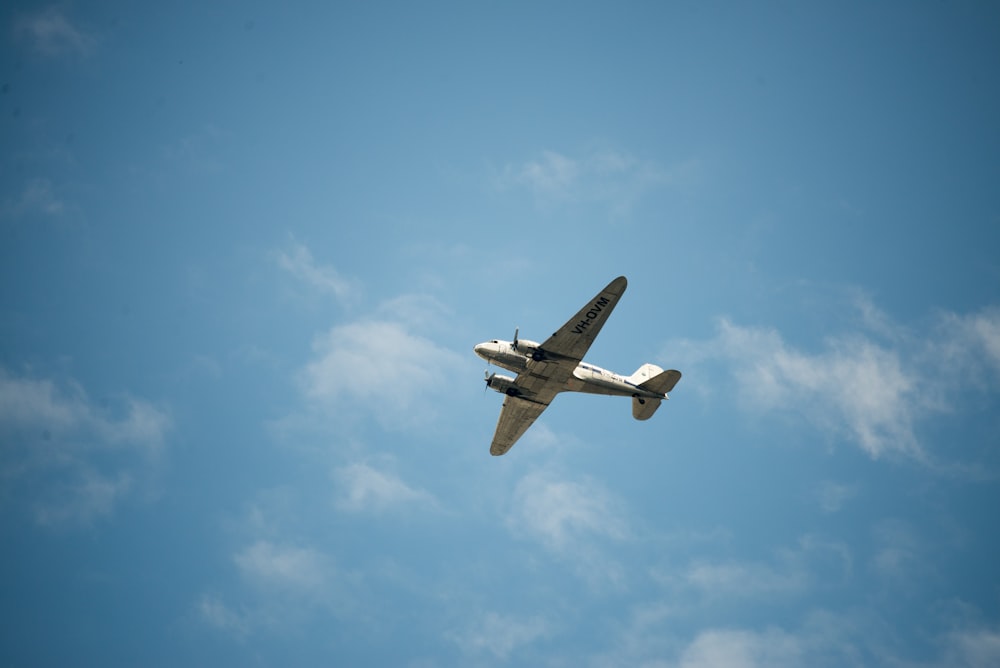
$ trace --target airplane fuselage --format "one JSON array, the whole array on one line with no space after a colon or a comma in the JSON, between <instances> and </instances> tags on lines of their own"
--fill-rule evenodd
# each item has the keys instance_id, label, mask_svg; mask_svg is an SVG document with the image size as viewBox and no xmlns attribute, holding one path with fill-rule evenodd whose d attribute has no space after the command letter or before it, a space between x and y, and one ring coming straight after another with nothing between
<instances>
[{"instance_id":1,"label":"airplane fuselage","mask_svg":"<svg viewBox=\"0 0 1000 668\"><path fill-rule=\"evenodd\" d=\"M666 395L643 389L626 377L616 373L585 362L580 362L561 390L594 394L661 399L666 399ZM530 370L531 366L538 363L532 357L532 353L537 350L539 344L525 340L519 340L515 349L513 342L498 340L493 340L476 345L474 350L477 355L491 363L518 374Z\"/></svg>"}]
</instances>

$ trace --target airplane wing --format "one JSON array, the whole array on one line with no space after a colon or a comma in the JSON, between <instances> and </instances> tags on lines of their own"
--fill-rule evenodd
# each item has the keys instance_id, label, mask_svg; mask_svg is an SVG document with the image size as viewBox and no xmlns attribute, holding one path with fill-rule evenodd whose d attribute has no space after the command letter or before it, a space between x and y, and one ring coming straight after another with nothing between
<instances>
[{"instance_id":1,"label":"airplane wing","mask_svg":"<svg viewBox=\"0 0 1000 668\"><path fill-rule=\"evenodd\" d=\"M498 456L505 454L533 423L548 405L512 396L507 396L503 404L493 441L490 450L491 455Z\"/></svg>"},{"instance_id":2,"label":"airplane wing","mask_svg":"<svg viewBox=\"0 0 1000 668\"><path fill-rule=\"evenodd\" d=\"M528 368L517 376L514 383L516 394L507 396L503 404L490 450L492 455L497 456L505 454L532 424L564 387L575 366L561 362L545 361L528 361Z\"/></svg>"},{"instance_id":3,"label":"airplane wing","mask_svg":"<svg viewBox=\"0 0 1000 668\"><path fill-rule=\"evenodd\" d=\"M591 300L572 318L540 346L539 357L528 361L526 370L519 374L515 380L514 387L516 394L507 396L503 405L490 451L493 456L504 455L533 423L551 402L557 393L563 390L567 381L591 345L627 287L626 277L622 276L615 279Z\"/></svg>"},{"instance_id":4,"label":"airplane wing","mask_svg":"<svg viewBox=\"0 0 1000 668\"><path fill-rule=\"evenodd\" d=\"M544 356L550 359L560 359L579 363L582 359L619 301L627 286L626 277L620 276L611 282L582 308L582 309L540 346Z\"/></svg>"}]
</instances>

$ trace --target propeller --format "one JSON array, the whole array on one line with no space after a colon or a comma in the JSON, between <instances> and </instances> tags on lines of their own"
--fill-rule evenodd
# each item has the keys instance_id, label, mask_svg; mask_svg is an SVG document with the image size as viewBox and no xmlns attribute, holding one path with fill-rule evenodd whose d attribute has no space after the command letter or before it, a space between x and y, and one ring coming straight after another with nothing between
<instances>
[{"instance_id":1,"label":"propeller","mask_svg":"<svg viewBox=\"0 0 1000 668\"><path fill-rule=\"evenodd\" d=\"M512 344L512 349L516 351L518 350L518 340L519 328L515 328L514 338Z\"/></svg>"},{"instance_id":2,"label":"propeller","mask_svg":"<svg viewBox=\"0 0 1000 668\"><path fill-rule=\"evenodd\" d=\"M484 379L485 381L484 394L490 386L490 382L495 374L491 374L488 367L484 372Z\"/></svg>"}]
</instances>

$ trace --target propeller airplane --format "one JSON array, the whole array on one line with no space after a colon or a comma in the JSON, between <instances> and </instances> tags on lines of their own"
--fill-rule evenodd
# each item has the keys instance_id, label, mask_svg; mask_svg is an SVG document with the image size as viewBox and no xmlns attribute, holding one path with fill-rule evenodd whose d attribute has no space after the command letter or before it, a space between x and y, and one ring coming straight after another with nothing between
<instances>
[{"instance_id":1,"label":"propeller airplane","mask_svg":"<svg viewBox=\"0 0 1000 668\"><path fill-rule=\"evenodd\" d=\"M494 340L478 344L473 348L476 354L491 363L516 373L516 377L486 372L486 386L506 396L502 408L490 450L495 457L505 454L550 404L557 394L567 391L606 395L632 397L632 416L639 421L649 419L681 378L678 370L665 370L653 364L645 363L631 376L624 376L584 362L583 358L627 287L626 277L620 276L611 282L547 340L542 343L521 339L517 327L512 341Z\"/></svg>"}]
</instances>

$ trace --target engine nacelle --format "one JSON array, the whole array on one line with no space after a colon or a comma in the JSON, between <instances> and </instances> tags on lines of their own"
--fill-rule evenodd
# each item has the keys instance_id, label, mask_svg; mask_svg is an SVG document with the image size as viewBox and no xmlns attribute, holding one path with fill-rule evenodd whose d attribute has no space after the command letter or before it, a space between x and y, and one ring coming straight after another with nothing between
<instances>
[{"instance_id":1,"label":"engine nacelle","mask_svg":"<svg viewBox=\"0 0 1000 668\"><path fill-rule=\"evenodd\" d=\"M547 354L540 348L541 344L537 342L522 339L517 344L516 351L520 354L535 361L539 361L547 359Z\"/></svg>"},{"instance_id":2,"label":"engine nacelle","mask_svg":"<svg viewBox=\"0 0 1000 668\"><path fill-rule=\"evenodd\" d=\"M515 385L515 378L494 373L486 378L486 385L497 392L513 396L518 396L520 392Z\"/></svg>"}]
</instances>

